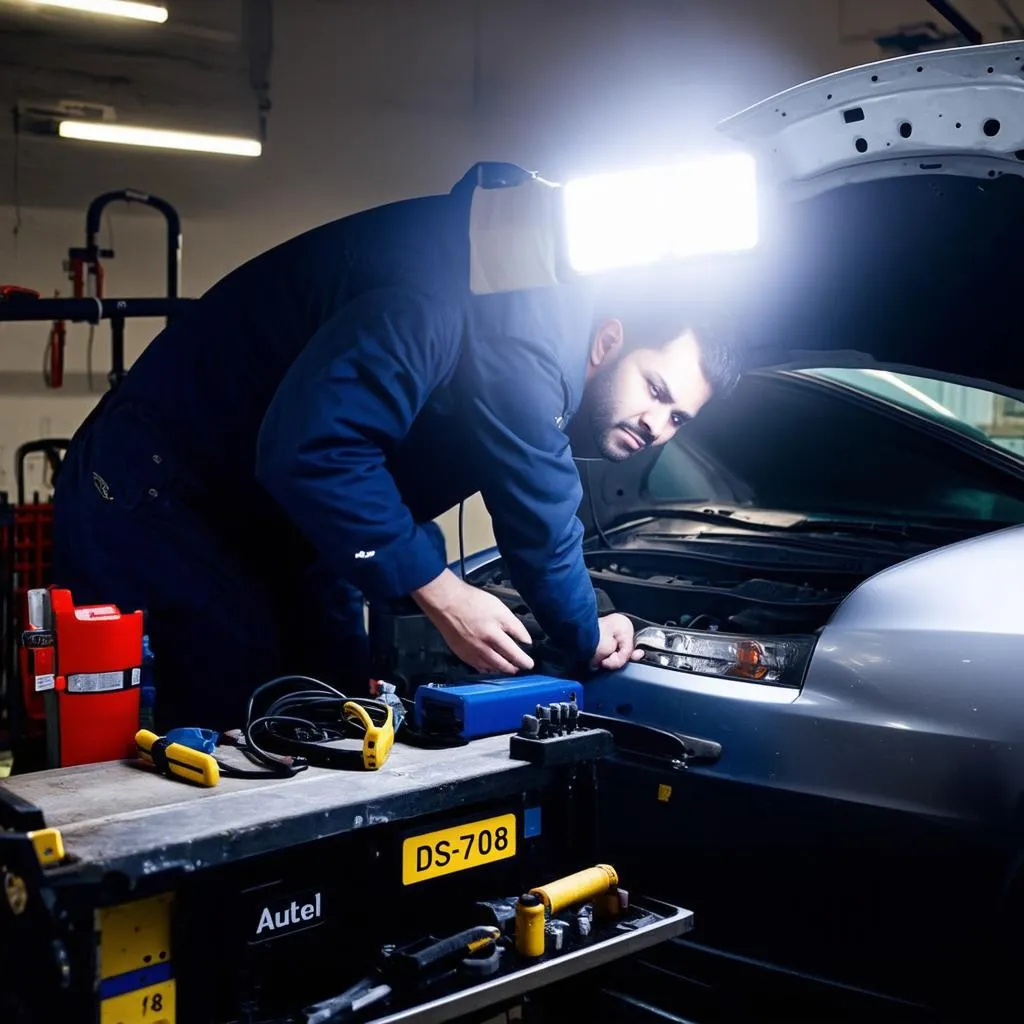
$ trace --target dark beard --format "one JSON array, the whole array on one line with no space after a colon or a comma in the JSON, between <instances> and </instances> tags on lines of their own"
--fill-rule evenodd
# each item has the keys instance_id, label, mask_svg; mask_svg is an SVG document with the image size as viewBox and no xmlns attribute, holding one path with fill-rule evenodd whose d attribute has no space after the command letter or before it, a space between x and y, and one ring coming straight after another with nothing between
<instances>
[{"instance_id":1,"label":"dark beard","mask_svg":"<svg viewBox=\"0 0 1024 1024\"><path fill-rule=\"evenodd\" d=\"M654 441L639 427L618 422L615 418L615 396L617 372L617 362L599 368L588 383L584 400L580 426L586 426L588 447L592 446L604 459L615 462L624 461L635 453L614 445L613 434L618 427L626 428L638 435L645 444L650 445Z\"/></svg>"}]
</instances>

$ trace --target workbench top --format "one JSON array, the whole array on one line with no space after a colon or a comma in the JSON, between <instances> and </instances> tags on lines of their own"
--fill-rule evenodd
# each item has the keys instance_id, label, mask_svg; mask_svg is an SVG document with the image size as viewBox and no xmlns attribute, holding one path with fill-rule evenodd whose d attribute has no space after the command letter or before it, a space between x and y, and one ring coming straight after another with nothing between
<instances>
[{"instance_id":1,"label":"workbench top","mask_svg":"<svg viewBox=\"0 0 1024 1024\"><path fill-rule=\"evenodd\" d=\"M163 776L132 761L104 763L14 776L0 786L43 810L46 825L61 830L66 850L76 861L67 870L99 869L137 877L179 868L190 871L246 856L261 854L365 827L445 810L490 797L521 791L542 781L547 775L541 768L510 759L508 735L475 741L464 747L444 750L424 750L397 743L384 767L372 772L310 768L289 779L222 779L216 787L204 788Z\"/></svg>"}]
</instances>

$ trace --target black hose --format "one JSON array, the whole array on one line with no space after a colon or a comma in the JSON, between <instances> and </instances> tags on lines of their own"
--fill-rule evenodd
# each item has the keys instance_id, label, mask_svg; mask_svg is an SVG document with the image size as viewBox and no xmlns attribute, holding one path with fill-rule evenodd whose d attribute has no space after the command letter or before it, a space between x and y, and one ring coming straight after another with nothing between
<instances>
[{"instance_id":1,"label":"black hose","mask_svg":"<svg viewBox=\"0 0 1024 1024\"><path fill-rule=\"evenodd\" d=\"M589 505L593 526L604 549L608 550L612 550L612 546L608 540L598 519L597 515L590 469L590 460L584 461L587 484L587 488L589 501Z\"/></svg>"}]
</instances>

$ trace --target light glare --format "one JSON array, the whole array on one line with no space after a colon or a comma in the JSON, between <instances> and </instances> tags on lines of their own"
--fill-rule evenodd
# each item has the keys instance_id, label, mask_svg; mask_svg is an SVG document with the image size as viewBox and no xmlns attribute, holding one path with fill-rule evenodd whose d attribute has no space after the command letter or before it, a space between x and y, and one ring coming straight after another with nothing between
<instances>
[{"instance_id":1,"label":"light glare","mask_svg":"<svg viewBox=\"0 0 1024 1024\"><path fill-rule=\"evenodd\" d=\"M25 6L44 6L57 7L89 13L121 17L163 24L168 18L168 10L162 6L126 0L22 0Z\"/></svg>"},{"instance_id":2,"label":"light glare","mask_svg":"<svg viewBox=\"0 0 1024 1024\"><path fill-rule=\"evenodd\" d=\"M249 157L261 156L262 148L260 141L243 138L171 131L98 122L68 121L59 122L58 131L59 137L78 140Z\"/></svg>"},{"instance_id":3,"label":"light glare","mask_svg":"<svg viewBox=\"0 0 1024 1024\"><path fill-rule=\"evenodd\" d=\"M662 167L600 175L572 181L565 185L564 205L569 263L576 272L584 274L682 259L696 255L742 251L758 245L758 218L755 162L748 153L729 153Z\"/></svg>"}]
</instances>

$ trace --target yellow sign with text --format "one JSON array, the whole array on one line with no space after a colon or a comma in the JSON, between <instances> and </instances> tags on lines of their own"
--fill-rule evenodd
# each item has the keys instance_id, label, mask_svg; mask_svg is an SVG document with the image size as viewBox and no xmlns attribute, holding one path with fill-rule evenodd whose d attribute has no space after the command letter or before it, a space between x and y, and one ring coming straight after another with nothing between
<instances>
[{"instance_id":1,"label":"yellow sign with text","mask_svg":"<svg viewBox=\"0 0 1024 1024\"><path fill-rule=\"evenodd\" d=\"M516 816L512 813L408 838L404 841L402 855L402 882L406 886L430 879L489 864L516 856Z\"/></svg>"},{"instance_id":2,"label":"yellow sign with text","mask_svg":"<svg viewBox=\"0 0 1024 1024\"><path fill-rule=\"evenodd\" d=\"M175 980L169 980L164 982L102 1000L100 1007L100 1024L175 1024L176 1019L175 998Z\"/></svg>"}]
</instances>

